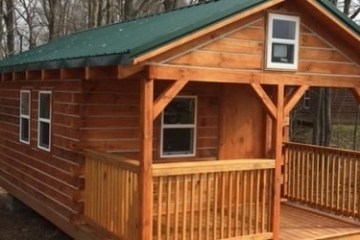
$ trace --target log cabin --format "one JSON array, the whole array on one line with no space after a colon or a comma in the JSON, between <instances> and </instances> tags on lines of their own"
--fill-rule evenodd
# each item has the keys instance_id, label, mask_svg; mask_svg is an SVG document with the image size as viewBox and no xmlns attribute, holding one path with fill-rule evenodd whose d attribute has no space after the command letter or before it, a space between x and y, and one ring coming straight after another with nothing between
<instances>
[{"instance_id":1,"label":"log cabin","mask_svg":"<svg viewBox=\"0 0 360 240\"><path fill-rule=\"evenodd\" d=\"M357 239L360 235L360 153L356 152L287 142L285 136L289 113L309 87L321 87L350 89L360 101L360 31L358 26L325 0L218 0L147 17L76 33L11 57L0 62L0 186L53 223L75 239L119 239L132 240L167 239Z\"/></svg>"}]
</instances>

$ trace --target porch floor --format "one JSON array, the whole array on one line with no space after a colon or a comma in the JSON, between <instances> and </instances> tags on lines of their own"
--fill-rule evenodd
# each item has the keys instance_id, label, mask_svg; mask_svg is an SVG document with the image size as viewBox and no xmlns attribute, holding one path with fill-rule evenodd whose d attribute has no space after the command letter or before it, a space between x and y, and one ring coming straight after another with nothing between
<instances>
[{"instance_id":1,"label":"porch floor","mask_svg":"<svg viewBox=\"0 0 360 240\"><path fill-rule=\"evenodd\" d=\"M281 211L281 240L292 240L337 239L347 239L351 240L360 239L360 225L352 224L348 222L326 216L309 211L293 206L283 203Z\"/></svg>"}]
</instances>

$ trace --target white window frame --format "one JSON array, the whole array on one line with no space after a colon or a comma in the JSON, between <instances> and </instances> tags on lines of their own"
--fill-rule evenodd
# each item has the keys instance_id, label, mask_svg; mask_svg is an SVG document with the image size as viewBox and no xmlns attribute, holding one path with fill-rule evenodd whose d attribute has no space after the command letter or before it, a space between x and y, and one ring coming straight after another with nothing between
<instances>
[{"instance_id":1,"label":"white window frame","mask_svg":"<svg viewBox=\"0 0 360 240\"><path fill-rule=\"evenodd\" d=\"M50 91L39 91L38 96L38 144L37 144L39 149L41 149L50 152L51 146L51 125L52 107L52 92ZM41 111L40 104L41 104L40 97L43 94L49 94L50 96L50 102L49 104L50 108L49 115L49 119L43 118L40 117L40 109ZM48 148L44 147L40 145L40 135L41 137L40 130L40 126L41 122L48 123L49 125L49 144Z\"/></svg>"},{"instance_id":2,"label":"white window frame","mask_svg":"<svg viewBox=\"0 0 360 240\"><path fill-rule=\"evenodd\" d=\"M269 13L268 18L267 44L267 52L266 69L287 70L298 70L299 45L300 23L300 17L296 16L284 15L281 14ZM273 43L286 44L290 44L294 45L294 63L282 63L272 62L272 49ZM273 20L281 20L295 22L295 39L290 39L274 38L272 37L273 31Z\"/></svg>"},{"instance_id":3,"label":"white window frame","mask_svg":"<svg viewBox=\"0 0 360 240\"><path fill-rule=\"evenodd\" d=\"M31 121L30 123L31 115L31 91L29 90L21 90L20 93L20 113L19 134L19 141L26 144L30 144L31 135ZM22 139L22 123L22 119L27 119L28 121L28 141ZM28 106L29 111L28 115L22 113L23 95L23 94L27 94L29 95L29 99Z\"/></svg>"},{"instance_id":4,"label":"white window frame","mask_svg":"<svg viewBox=\"0 0 360 240\"><path fill-rule=\"evenodd\" d=\"M161 134L160 153L160 157L163 158L185 157L194 157L196 154L196 149L197 129L197 111L198 105L197 96L178 96L173 99L180 99L178 98L189 99L194 99L194 103L195 107L194 112L194 123L192 124L164 124L164 118L165 108L162 113L161 122ZM192 153L176 154L166 154L163 152L164 134L164 129L181 129L183 128L193 128L193 151Z\"/></svg>"}]
</instances>

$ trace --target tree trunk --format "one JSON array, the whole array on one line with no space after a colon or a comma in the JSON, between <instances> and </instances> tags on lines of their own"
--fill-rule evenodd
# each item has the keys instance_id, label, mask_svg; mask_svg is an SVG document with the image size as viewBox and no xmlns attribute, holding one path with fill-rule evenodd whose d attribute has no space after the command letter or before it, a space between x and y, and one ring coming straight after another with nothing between
<instances>
[{"instance_id":1,"label":"tree trunk","mask_svg":"<svg viewBox=\"0 0 360 240\"><path fill-rule=\"evenodd\" d=\"M12 0L5 0L6 6L6 12L4 18L6 27L7 51L7 55L10 56L14 54L15 46L15 10L14 1Z\"/></svg>"}]
</instances>

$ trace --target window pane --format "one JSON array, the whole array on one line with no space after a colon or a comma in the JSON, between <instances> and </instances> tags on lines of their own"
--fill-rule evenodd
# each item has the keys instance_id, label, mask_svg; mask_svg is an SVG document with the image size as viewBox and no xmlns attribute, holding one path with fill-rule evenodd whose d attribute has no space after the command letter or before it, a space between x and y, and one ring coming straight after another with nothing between
<instances>
[{"instance_id":1,"label":"window pane","mask_svg":"<svg viewBox=\"0 0 360 240\"><path fill-rule=\"evenodd\" d=\"M195 120L195 99L191 98L176 98L165 108L164 115L164 123L167 124L194 124Z\"/></svg>"},{"instance_id":2,"label":"window pane","mask_svg":"<svg viewBox=\"0 0 360 240\"><path fill-rule=\"evenodd\" d=\"M50 94L45 93L41 93L40 96L40 117L46 119L50 119Z\"/></svg>"},{"instance_id":3,"label":"window pane","mask_svg":"<svg viewBox=\"0 0 360 240\"><path fill-rule=\"evenodd\" d=\"M281 63L294 63L294 45L290 44L285 44L273 43L272 48L272 62Z\"/></svg>"},{"instance_id":4,"label":"window pane","mask_svg":"<svg viewBox=\"0 0 360 240\"><path fill-rule=\"evenodd\" d=\"M41 122L40 121L39 128L39 145L44 148L49 148L49 139L50 127L49 123Z\"/></svg>"},{"instance_id":5,"label":"window pane","mask_svg":"<svg viewBox=\"0 0 360 240\"><path fill-rule=\"evenodd\" d=\"M21 140L27 142L29 141L29 119L23 118L21 118Z\"/></svg>"},{"instance_id":6,"label":"window pane","mask_svg":"<svg viewBox=\"0 0 360 240\"><path fill-rule=\"evenodd\" d=\"M29 112L29 108L30 94L27 92L22 92L21 95L21 114L24 115L28 115L26 116L30 115Z\"/></svg>"},{"instance_id":7,"label":"window pane","mask_svg":"<svg viewBox=\"0 0 360 240\"><path fill-rule=\"evenodd\" d=\"M294 40L295 40L295 36L296 22L283 20L275 19L273 21L273 38L289 39Z\"/></svg>"},{"instance_id":8,"label":"window pane","mask_svg":"<svg viewBox=\"0 0 360 240\"><path fill-rule=\"evenodd\" d=\"M191 154L194 152L193 145L193 141L194 129L190 128L185 128L183 129L163 129L164 133L163 134L163 151L164 155L179 154Z\"/></svg>"}]
</instances>

